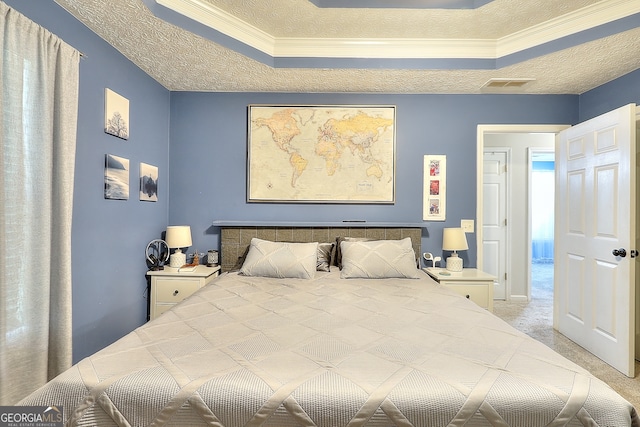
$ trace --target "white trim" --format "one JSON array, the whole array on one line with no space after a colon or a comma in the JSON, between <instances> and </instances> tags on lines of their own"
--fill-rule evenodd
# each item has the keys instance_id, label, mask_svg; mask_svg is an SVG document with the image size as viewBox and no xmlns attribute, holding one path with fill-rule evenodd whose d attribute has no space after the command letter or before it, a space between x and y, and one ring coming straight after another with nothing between
<instances>
[{"instance_id":1,"label":"white trim","mask_svg":"<svg viewBox=\"0 0 640 427\"><path fill-rule=\"evenodd\" d=\"M301 38L292 37L278 38L262 30L203 0L155 0L158 4L205 25L273 57L303 57L396 58L448 58L495 59L527 49L632 15L640 12L640 2L625 0L604 0L592 5L497 39L467 39L357 38Z\"/></svg>"}]
</instances>

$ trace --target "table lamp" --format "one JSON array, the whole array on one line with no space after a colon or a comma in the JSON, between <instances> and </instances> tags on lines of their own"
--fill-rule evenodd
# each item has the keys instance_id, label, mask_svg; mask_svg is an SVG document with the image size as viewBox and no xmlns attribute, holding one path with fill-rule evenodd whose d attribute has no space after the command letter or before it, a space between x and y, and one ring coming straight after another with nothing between
<instances>
[{"instance_id":1,"label":"table lamp","mask_svg":"<svg viewBox=\"0 0 640 427\"><path fill-rule=\"evenodd\" d=\"M181 248L185 248L192 245L192 240L190 226L167 226L165 240L169 248L176 248L175 252L170 257L170 267L175 268L179 268L186 264L186 254L182 252Z\"/></svg>"},{"instance_id":2,"label":"table lamp","mask_svg":"<svg viewBox=\"0 0 640 427\"><path fill-rule=\"evenodd\" d=\"M446 269L453 272L461 272L463 268L463 260L458 256L457 251L460 250L468 250L468 245L465 233L462 228L444 228L443 233L443 250L448 251L453 251L450 256L446 260Z\"/></svg>"}]
</instances>

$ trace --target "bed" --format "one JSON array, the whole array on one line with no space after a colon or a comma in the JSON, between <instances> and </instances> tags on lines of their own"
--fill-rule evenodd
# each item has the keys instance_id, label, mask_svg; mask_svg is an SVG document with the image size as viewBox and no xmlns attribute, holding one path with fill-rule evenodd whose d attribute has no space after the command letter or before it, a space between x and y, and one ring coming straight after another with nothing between
<instances>
[{"instance_id":1,"label":"bed","mask_svg":"<svg viewBox=\"0 0 640 427\"><path fill-rule=\"evenodd\" d=\"M219 278L156 319L140 327L108 347L83 360L22 401L22 405L62 405L67 425L132 426L162 425L183 426L501 426L640 426L640 421L634 407L593 375L464 298L438 284L416 266L414 243L410 237L395 239L339 239L320 245L315 242L280 242L252 237L237 270L224 272Z\"/></svg>"}]
</instances>

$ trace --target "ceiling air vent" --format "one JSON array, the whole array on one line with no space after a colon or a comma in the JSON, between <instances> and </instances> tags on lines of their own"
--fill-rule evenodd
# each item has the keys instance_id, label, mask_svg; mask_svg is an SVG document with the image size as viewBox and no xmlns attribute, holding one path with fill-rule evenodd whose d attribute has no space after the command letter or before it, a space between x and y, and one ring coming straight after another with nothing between
<instances>
[{"instance_id":1,"label":"ceiling air vent","mask_svg":"<svg viewBox=\"0 0 640 427\"><path fill-rule=\"evenodd\" d=\"M483 85L481 89L486 90L516 90L521 88L527 84L536 80L533 78L492 78Z\"/></svg>"}]
</instances>

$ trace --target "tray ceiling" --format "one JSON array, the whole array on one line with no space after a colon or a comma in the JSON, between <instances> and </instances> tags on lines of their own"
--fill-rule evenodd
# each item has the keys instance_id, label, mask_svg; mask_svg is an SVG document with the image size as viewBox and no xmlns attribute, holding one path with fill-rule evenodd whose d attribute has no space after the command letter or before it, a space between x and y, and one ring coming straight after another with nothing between
<instances>
[{"instance_id":1,"label":"tray ceiling","mask_svg":"<svg viewBox=\"0 0 640 427\"><path fill-rule=\"evenodd\" d=\"M470 9L410 7L405 9L383 7L384 1L375 2L379 7L366 8L320 7L308 0L125 0L107 2L100 0L55 0L63 7L166 88L173 91L385 93L506 93L579 94L640 68L640 2L625 0L494 0ZM527 80L526 84L483 87L490 79ZM353 0L350 4L361 5L367 2ZM433 0L416 0L422 5Z\"/></svg>"}]
</instances>

